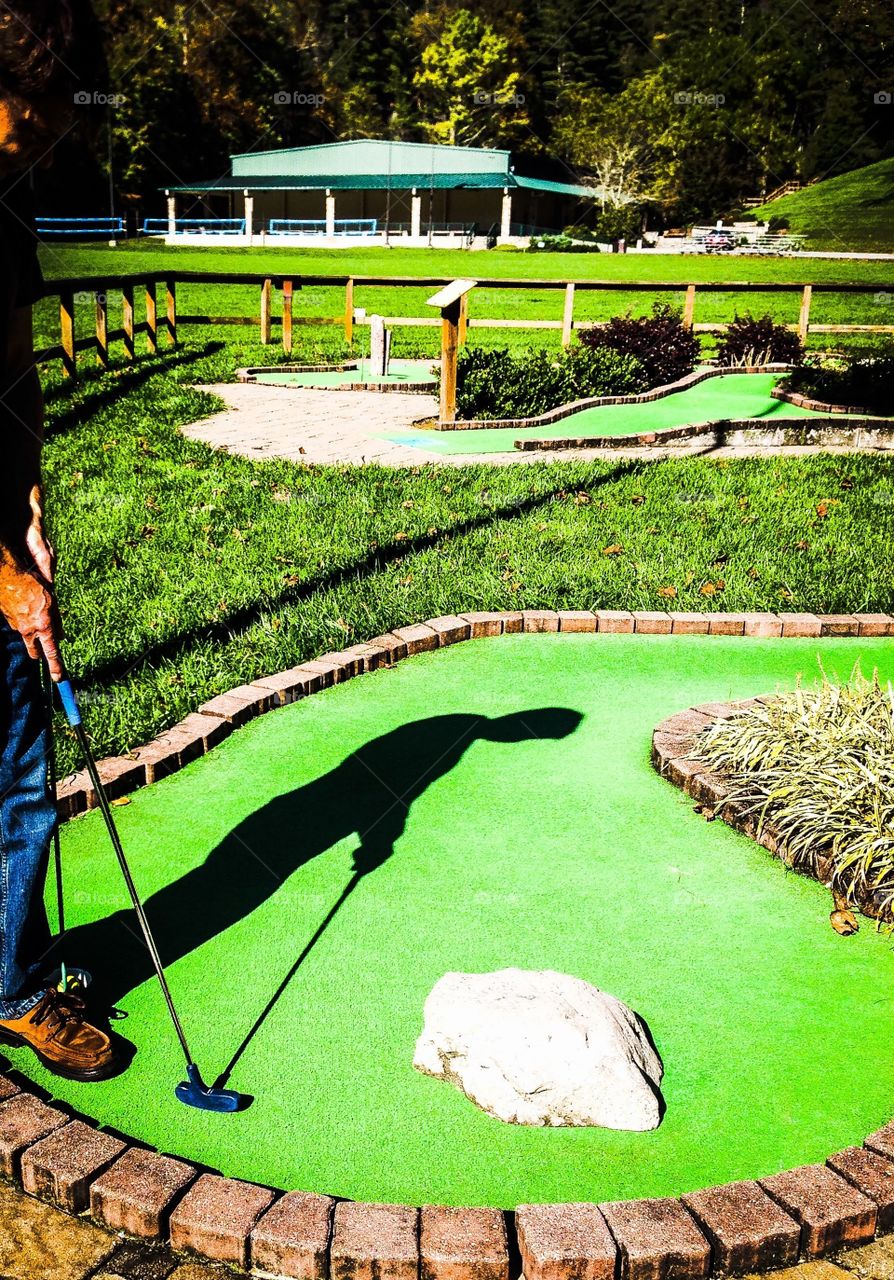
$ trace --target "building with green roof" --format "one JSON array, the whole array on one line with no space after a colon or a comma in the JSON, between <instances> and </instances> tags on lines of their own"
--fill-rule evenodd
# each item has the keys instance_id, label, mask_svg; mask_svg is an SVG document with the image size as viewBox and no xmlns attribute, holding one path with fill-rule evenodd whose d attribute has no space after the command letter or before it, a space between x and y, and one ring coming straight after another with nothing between
<instances>
[{"instance_id":1,"label":"building with green roof","mask_svg":"<svg viewBox=\"0 0 894 1280\"><path fill-rule=\"evenodd\" d=\"M231 172L223 177L168 188L167 236L180 241L223 231L254 244L274 237L282 243L345 243L360 237L376 243L484 245L496 241L527 240L532 234L559 229L578 220L584 202L599 194L595 189L577 183L556 181L517 172L510 151L454 146L362 139L350 141L231 155Z\"/></svg>"}]
</instances>

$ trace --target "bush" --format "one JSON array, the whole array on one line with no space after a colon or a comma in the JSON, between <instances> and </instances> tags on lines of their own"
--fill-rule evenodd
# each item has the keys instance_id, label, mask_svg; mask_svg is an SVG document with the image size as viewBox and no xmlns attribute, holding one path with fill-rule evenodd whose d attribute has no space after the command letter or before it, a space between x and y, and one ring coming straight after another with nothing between
<instances>
[{"instance_id":1,"label":"bush","mask_svg":"<svg viewBox=\"0 0 894 1280\"><path fill-rule=\"evenodd\" d=\"M464 348L458 359L457 380L457 411L462 419L491 419L535 416L548 410L587 397L634 394L646 388L641 365L633 357L607 350L591 351L576 345L558 354L543 349L515 356L507 349Z\"/></svg>"},{"instance_id":2,"label":"bush","mask_svg":"<svg viewBox=\"0 0 894 1280\"><path fill-rule=\"evenodd\" d=\"M804 364L787 377L782 384L786 390L799 392L817 400L839 405L864 408L875 414L887 416L894 414L894 349L883 352L882 356L867 356L841 361L825 361L818 364Z\"/></svg>"},{"instance_id":3,"label":"bush","mask_svg":"<svg viewBox=\"0 0 894 1280\"><path fill-rule=\"evenodd\" d=\"M634 203L618 207L605 209L597 213L594 226L596 237L603 242L612 242L623 239L629 243L635 242L642 235L643 215L642 208Z\"/></svg>"},{"instance_id":4,"label":"bush","mask_svg":"<svg viewBox=\"0 0 894 1280\"><path fill-rule=\"evenodd\" d=\"M786 862L824 876L824 859L832 859L832 887L847 894L879 893L889 910L894 899L894 717L891 685L881 686L877 673L868 681L857 668L847 685L832 684L824 677L820 686L812 690L801 687L709 726L699 737L699 754L733 787L729 799L740 802L757 815L761 826L769 819L784 841L781 854Z\"/></svg>"},{"instance_id":5,"label":"bush","mask_svg":"<svg viewBox=\"0 0 894 1280\"><path fill-rule=\"evenodd\" d=\"M600 252L598 244L594 242L588 243L577 243L568 234L544 235L533 237L528 247L528 252Z\"/></svg>"},{"instance_id":6,"label":"bush","mask_svg":"<svg viewBox=\"0 0 894 1280\"><path fill-rule=\"evenodd\" d=\"M583 332L580 337L581 344L589 350L610 349L622 355L634 357L640 364L646 379L647 389L676 381L692 371L700 355L700 345L693 333L684 326L679 312L668 304L654 303L651 316L636 318L630 316L614 318L605 325Z\"/></svg>"},{"instance_id":7,"label":"bush","mask_svg":"<svg viewBox=\"0 0 894 1280\"><path fill-rule=\"evenodd\" d=\"M784 326L775 324L769 315L756 319L747 314L741 317L737 314L718 345L716 355L719 364L730 366L751 366L773 363L799 364L803 357L804 349L799 337Z\"/></svg>"}]
</instances>

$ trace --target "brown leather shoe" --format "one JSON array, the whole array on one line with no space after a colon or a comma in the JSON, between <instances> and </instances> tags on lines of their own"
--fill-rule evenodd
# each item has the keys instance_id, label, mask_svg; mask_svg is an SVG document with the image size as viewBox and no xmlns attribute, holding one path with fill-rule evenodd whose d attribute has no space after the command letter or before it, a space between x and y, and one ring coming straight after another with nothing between
<instances>
[{"instance_id":1,"label":"brown leather shoe","mask_svg":"<svg viewBox=\"0 0 894 1280\"><path fill-rule=\"evenodd\" d=\"M19 1019L0 1019L0 1041L11 1045L31 1047L44 1066L56 1075L82 1081L98 1081L114 1075L119 1068L110 1037L86 1021L84 1000L70 992L61 992L55 988L48 988L35 1007Z\"/></svg>"}]
</instances>

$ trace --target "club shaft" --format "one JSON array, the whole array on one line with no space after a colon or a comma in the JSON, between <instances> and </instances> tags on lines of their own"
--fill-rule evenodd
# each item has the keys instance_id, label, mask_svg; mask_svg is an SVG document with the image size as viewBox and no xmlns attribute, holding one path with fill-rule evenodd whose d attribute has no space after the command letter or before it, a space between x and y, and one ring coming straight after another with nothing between
<instances>
[{"instance_id":1,"label":"club shaft","mask_svg":"<svg viewBox=\"0 0 894 1280\"><path fill-rule=\"evenodd\" d=\"M192 1065L194 1061L178 1014L171 994L157 946L131 873L89 743L82 724L73 728L83 754L89 775L121 870L127 887L136 916L173 1024L188 1065Z\"/></svg>"}]
</instances>

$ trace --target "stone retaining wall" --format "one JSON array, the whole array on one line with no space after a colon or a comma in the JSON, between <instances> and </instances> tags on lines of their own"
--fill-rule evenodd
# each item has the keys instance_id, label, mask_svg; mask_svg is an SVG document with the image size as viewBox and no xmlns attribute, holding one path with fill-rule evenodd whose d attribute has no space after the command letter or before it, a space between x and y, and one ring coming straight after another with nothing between
<instances>
[{"instance_id":1,"label":"stone retaining wall","mask_svg":"<svg viewBox=\"0 0 894 1280\"><path fill-rule=\"evenodd\" d=\"M757 445L775 448L797 446L848 446L858 449L878 448L894 444L894 419L869 417L841 419L825 418L777 420L771 423L760 419L717 420L629 435L601 436L518 438L513 447L521 451L547 451L602 448L610 449L651 448L657 446L681 446L699 438L711 447Z\"/></svg>"},{"instance_id":2,"label":"stone retaining wall","mask_svg":"<svg viewBox=\"0 0 894 1280\"><path fill-rule=\"evenodd\" d=\"M520 1205L514 1213L478 1208L412 1207L338 1200L317 1192L279 1190L220 1176L97 1128L65 1107L29 1093L27 1081L0 1074L0 1174L72 1214L89 1214L110 1229L270 1275L307 1280L516 1280L520 1264L527 1280L693 1280L784 1266L868 1241L894 1225L894 1121L821 1164L671 1197L596 1204ZM738 635L756 637L893 636L894 617L885 614L847 615L528 610L516 612L478 612L429 619L229 691L209 701L173 729L131 755L102 761L102 774L115 796L181 768L250 718L349 678L455 642L524 632ZM64 785L60 802L66 817L92 806L96 800L82 774ZM684 758L660 744L661 760L681 769ZM655 733L673 736L666 722Z\"/></svg>"}]
</instances>

